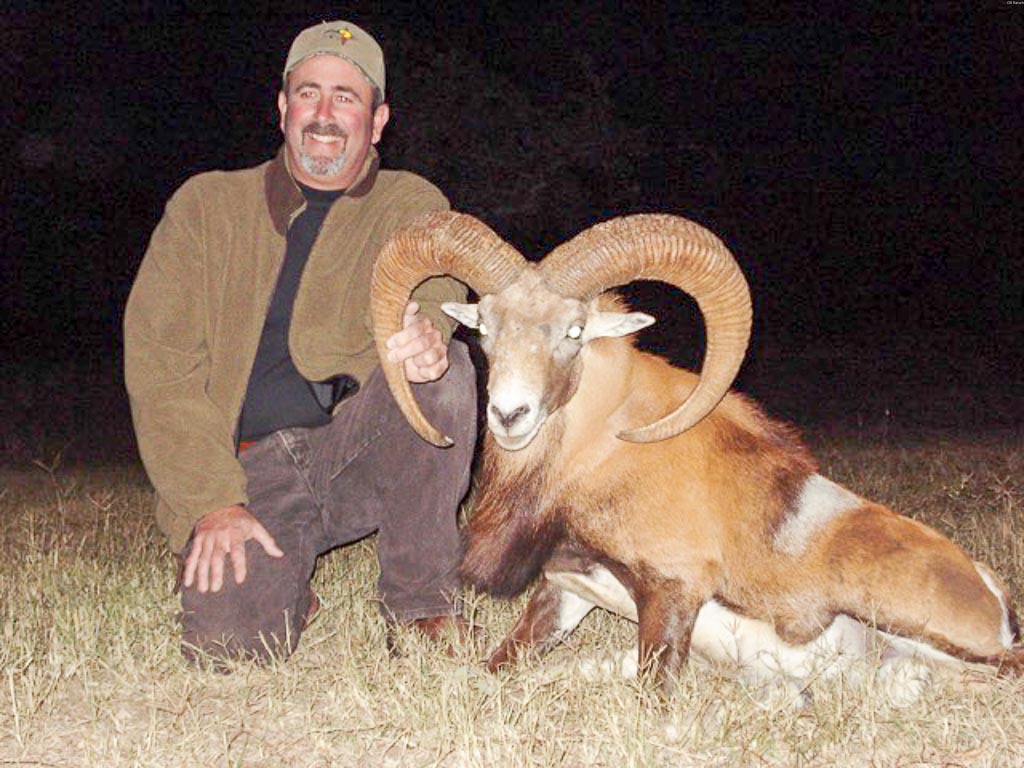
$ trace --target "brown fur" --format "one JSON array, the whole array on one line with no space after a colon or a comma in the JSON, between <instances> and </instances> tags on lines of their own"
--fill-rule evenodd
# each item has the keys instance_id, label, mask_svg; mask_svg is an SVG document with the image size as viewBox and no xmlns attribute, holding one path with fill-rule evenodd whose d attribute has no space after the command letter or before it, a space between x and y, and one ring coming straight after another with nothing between
<instances>
[{"instance_id":1,"label":"brown fur","mask_svg":"<svg viewBox=\"0 0 1024 768\"><path fill-rule=\"evenodd\" d=\"M474 515L464 530L464 554L460 568L461 579L478 590L500 597L511 597L523 592L538 575L554 547L564 536L560 514L553 508L538 514L545 506L545 475L542 463L513 469L501 462L495 446L491 446L485 453L478 481L480 489L476 498Z\"/></svg>"}]
</instances>

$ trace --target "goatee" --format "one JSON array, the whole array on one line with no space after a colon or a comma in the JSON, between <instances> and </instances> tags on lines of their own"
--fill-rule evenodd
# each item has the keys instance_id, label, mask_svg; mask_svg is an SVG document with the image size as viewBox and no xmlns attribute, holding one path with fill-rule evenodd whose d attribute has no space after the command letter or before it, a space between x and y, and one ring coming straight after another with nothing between
<instances>
[{"instance_id":1,"label":"goatee","mask_svg":"<svg viewBox=\"0 0 1024 768\"><path fill-rule=\"evenodd\" d=\"M337 175L342 171L346 157L346 152L332 158L308 155L303 147L300 151L299 161L302 167L308 174L316 176L332 176Z\"/></svg>"},{"instance_id":2,"label":"goatee","mask_svg":"<svg viewBox=\"0 0 1024 768\"><path fill-rule=\"evenodd\" d=\"M314 156L307 153L305 147L306 137L310 134L316 134L324 136L339 136L347 142L347 134L337 124L312 122L303 129L303 143L300 149L300 163L305 171L311 175L318 176L333 176L339 174L343 168L347 153L343 152L335 157Z\"/></svg>"}]
</instances>

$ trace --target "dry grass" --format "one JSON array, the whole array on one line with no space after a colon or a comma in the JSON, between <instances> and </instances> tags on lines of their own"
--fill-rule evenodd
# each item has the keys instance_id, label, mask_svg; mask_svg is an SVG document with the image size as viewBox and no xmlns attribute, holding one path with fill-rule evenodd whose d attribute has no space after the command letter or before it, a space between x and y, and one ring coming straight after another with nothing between
<instances>
[{"instance_id":1,"label":"dry grass","mask_svg":"<svg viewBox=\"0 0 1024 768\"><path fill-rule=\"evenodd\" d=\"M572 663L577 657L622 649L634 642L635 627L605 614L590 616L565 648L502 677L489 676L469 651L454 661L406 636L404 660L389 660L373 592L376 565L371 541L325 557L316 578L326 608L291 660L264 669L242 664L226 676L186 669L178 654L171 560L151 523L149 490L141 471L132 465L68 470L56 463L0 470L0 536L6 556L0 567L0 765L75 766L581 766L1015 766L1024 764L1024 691L1020 682L991 679L967 689L941 683L911 707L896 709L874 688L818 690L806 709L766 705L718 670L690 665L678 696L662 707L630 679L585 679ZM818 445L824 469L843 482L939 527L998 569L1018 596L1024 593L1024 445L1019 441L897 441L864 434ZM471 608L494 642L508 629L519 607L470 597Z\"/></svg>"}]
</instances>

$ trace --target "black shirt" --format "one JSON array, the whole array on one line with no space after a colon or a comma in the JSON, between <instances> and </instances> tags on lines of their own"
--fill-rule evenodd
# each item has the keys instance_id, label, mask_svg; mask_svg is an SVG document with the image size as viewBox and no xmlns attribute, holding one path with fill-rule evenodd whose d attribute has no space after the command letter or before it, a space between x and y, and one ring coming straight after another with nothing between
<instances>
[{"instance_id":1,"label":"black shirt","mask_svg":"<svg viewBox=\"0 0 1024 768\"><path fill-rule=\"evenodd\" d=\"M303 270L320 228L333 203L344 194L344 190L334 191L317 190L300 184L300 188L306 198L306 208L294 221L288 231L285 257L268 310L250 377L240 419L239 440L255 440L282 428L322 426L330 421L332 405L345 388L331 382L325 386L311 383L300 374L292 360L288 344L288 335L295 298Z\"/></svg>"}]
</instances>

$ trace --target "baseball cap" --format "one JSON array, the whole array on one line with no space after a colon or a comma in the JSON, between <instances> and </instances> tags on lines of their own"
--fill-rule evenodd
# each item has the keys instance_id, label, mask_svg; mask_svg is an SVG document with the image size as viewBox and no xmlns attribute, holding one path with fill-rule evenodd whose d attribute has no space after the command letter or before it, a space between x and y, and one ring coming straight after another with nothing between
<instances>
[{"instance_id":1,"label":"baseball cap","mask_svg":"<svg viewBox=\"0 0 1024 768\"><path fill-rule=\"evenodd\" d=\"M385 91L385 68L382 48L371 35L351 22L341 20L321 23L304 30L296 37L289 50L283 73L284 77L307 58L320 54L332 54L347 60L361 69L370 82L378 88L383 99Z\"/></svg>"}]
</instances>

